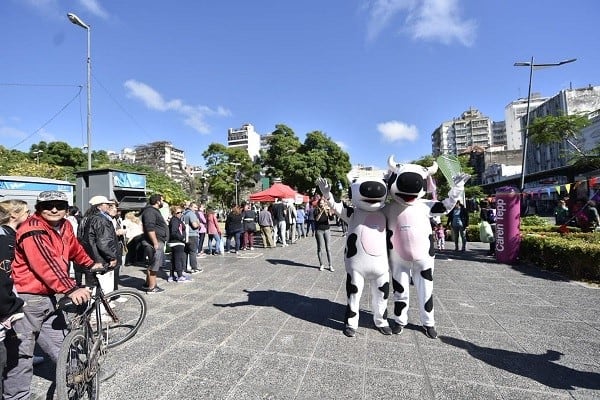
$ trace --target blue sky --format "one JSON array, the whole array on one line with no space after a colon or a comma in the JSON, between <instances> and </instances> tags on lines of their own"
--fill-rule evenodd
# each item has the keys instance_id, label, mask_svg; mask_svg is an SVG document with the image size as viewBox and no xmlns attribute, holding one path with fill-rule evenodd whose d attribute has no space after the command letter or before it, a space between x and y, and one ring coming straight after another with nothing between
<instances>
[{"instance_id":1,"label":"blue sky","mask_svg":"<svg viewBox=\"0 0 600 400\"><path fill-rule=\"evenodd\" d=\"M211 142L226 143L226 130L251 122L259 133L273 132L276 124L287 124L303 142L307 132L321 130L344 148L353 164L384 166L390 153L398 160L410 161L431 153L431 133L435 128L473 106L495 120L504 120L504 107L514 99L527 96L529 68L512 66L516 62L553 62L576 57L577 63L533 72L533 91L550 96L562 89L599 84L600 56L598 49L599 0L501 0L374 0L232 1L185 0L169 1L127 0L1 0L0 11L0 145L25 151L40 140L68 142L72 147L86 145L86 30L67 21L66 12L73 12L91 27L92 89L92 149L117 150L158 140L168 140L185 151L190 164L203 165L202 153Z\"/></svg>"}]
</instances>

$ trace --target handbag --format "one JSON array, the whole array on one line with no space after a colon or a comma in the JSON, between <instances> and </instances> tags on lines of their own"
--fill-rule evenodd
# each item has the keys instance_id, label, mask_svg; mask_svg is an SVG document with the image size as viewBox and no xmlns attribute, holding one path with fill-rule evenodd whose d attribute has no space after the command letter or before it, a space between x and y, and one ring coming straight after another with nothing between
<instances>
[{"instance_id":1,"label":"handbag","mask_svg":"<svg viewBox=\"0 0 600 400\"><path fill-rule=\"evenodd\" d=\"M481 221L479 228L480 237L480 241L486 243L493 243L495 240L492 228L490 224L486 221Z\"/></svg>"}]
</instances>

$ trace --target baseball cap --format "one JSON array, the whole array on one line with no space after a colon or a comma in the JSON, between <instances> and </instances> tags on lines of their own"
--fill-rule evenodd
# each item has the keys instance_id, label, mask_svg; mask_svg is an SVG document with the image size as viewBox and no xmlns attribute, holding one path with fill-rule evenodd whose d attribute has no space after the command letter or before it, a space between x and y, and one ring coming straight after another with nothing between
<instances>
[{"instance_id":1,"label":"baseball cap","mask_svg":"<svg viewBox=\"0 0 600 400\"><path fill-rule=\"evenodd\" d=\"M108 199L107 197L103 196L94 196L89 200L89 204L93 206L99 205L102 204L114 204L114 201Z\"/></svg>"},{"instance_id":2,"label":"baseball cap","mask_svg":"<svg viewBox=\"0 0 600 400\"><path fill-rule=\"evenodd\" d=\"M63 201L68 203L68 199L67 195L63 192L57 191L44 191L40 193L39 193L37 197L37 203L47 202L52 201Z\"/></svg>"}]
</instances>

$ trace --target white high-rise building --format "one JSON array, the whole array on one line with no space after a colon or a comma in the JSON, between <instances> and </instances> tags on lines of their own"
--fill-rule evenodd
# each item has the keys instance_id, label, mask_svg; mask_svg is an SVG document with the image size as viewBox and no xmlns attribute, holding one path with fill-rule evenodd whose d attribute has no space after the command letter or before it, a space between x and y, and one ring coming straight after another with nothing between
<instances>
[{"instance_id":1,"label":"white high-rise building","mask_svg":"<svg viewBox=\"0 0 600 400\"><path fill-rule=\"evenodd\" d=\"M526 114L527 108L527 98L523 99L522 98L509 103L505 108L505 119L506 141L506 150L515 150L522 149L523 139L521 128L521 118ZM530 112L536 108L541 104L548 100L548 97L542 97L537 93L532 93L530 101Z\"/></svg>"},{"instance_id":2,"label":"white high-rise building","mask_svg":"<svg viewBox=\"0 0 600 400\"><path fill-rule=\"evenodd\" d=\"M246 150L252 160L256 160L260 153L261 139L259 134L255 130L253 125L247 123L238 129L228 129L228 138L227 136L228 147L238 147Z\"/></svg>"}]
</instances>

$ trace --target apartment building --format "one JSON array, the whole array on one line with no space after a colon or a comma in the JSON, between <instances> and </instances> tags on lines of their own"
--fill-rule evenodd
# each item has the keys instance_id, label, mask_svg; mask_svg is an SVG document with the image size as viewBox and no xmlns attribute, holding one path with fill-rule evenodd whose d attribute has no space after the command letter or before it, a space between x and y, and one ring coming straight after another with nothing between
<instances>
[{"instance_id":1,"label":"apartment building","mask_svg":"<svg viewBox=\"0 0 600 400\"><path fill-rule=\"evenodd\" d=\"M467 152L475 146L479 147L486 148L493 144L493 138L496 137L500 142L504 142L501 122L493 128L493 121L488 117L483 115L479 110L471 108L461 114L461 116L450 121L443 122L432 134L432 152L435 157L443 154L452 155L456 155Z\"/></svg>"},{"instance_id":2,"label":"apartment building","mask_svg":"<svg viewBox=\"0 0 600 400\"><path fill-rule=\"evenodd\" d=\"M259 157L261 145L261 137L255 130L253 125L246 123L240 128L236 129L228 128L227 143L228 147L239 148L245 149L248 153L251 159L255 160Z\"/></svg>"},{"instance_id":3,"label":"apartment building","mask_svg":"<svg viewBox=\"0 0 600 400\"><path fill-rule=\"evenodd\" d=\"M175 181L180 183L188 181L190 176L186 170L186 160L184 151L173 147L172 143L167 141L158 141L143 145L135 146L135 162L138 164L149 166L163 172Z\"/></svg>"},{"instance_id":4,"label":"apartment building","mask_svg":"<svg viewBox=\"0 0 600 400\"><path fill-rule=\"evenodd\" d=\"M589 114L600 109L600 86L590 86L582 88L561 90L560 92L543 103L534 109L530 111L530 122L536 118L551 115L562 115ZM526 170L526 174L550 170L568 165L571 159L577 151L565 140L559 143L543 144L536 144L529 141L527 151ZM587 142L586 147L592 148L599 143L590 141L595 136L591 133L587 136L581 135L587 138ZM524 115L521 119L521 125L524 130L526 117ZM582 143L575 143L579 148ZM594 132L592 128L587 132Z\"/></svg>"}]
</instances>

